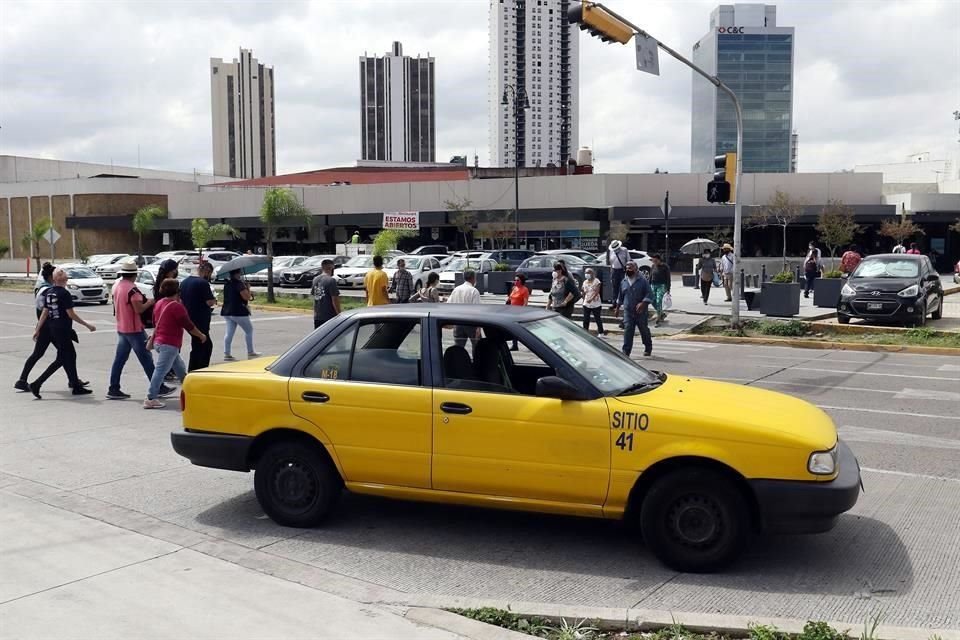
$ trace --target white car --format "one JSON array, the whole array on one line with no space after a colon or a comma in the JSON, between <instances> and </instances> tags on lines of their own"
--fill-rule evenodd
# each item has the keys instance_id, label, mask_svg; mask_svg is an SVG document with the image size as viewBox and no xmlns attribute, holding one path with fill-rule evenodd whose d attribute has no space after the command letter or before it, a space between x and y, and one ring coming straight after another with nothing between
<instances>
[{"instance_id":1,"label":"white car","mask_svg":"<svg viewBox=\"0 0 960 640\"><path fill-rule=\"evenodd\" d=\"M438 291L446 295L452 292L456 285L456 275L468 269L475 271L478 275L492 271L496 269L497 264L494 260L484 257L489 254L481 254L481 257L476 258L468 257L456 257L446 265L440 273L440 280L437 287Z\"/></svg>"},{"instance_id":2,"label":"white car","mask_svg":"<svg viewBox=\"0 0 960 640\"><path fill-rule=\"evenodd\" d=\"M577 257L590 264L602 264L602 260L597 257L594 253L580 249L555 249L551 250L546 250L537 252L537 255L571 255Z\"/></svg>"},{"instance_id":3,"label":"white car","mask_svg":"<svg viewBox=\"0 0 960 640\"><path fill-rule=\"evenodd\" d=\"M163 261L162 260L146 266L140 270L148 273L152 279L156 279L159 271L160 265ZM178 269L178 279L181 281L190 275L189 269L189 265L185 266L181 264Z\"/></svg>"},{"instance_id":4,"label":"white car","mask_svg":"<svg viewBox=\"0 0 960 640\"><path fill-rule=\"evenodd\" d=\"M414 285L414 291L421 289L426 283L430 274L434 272L439 272L441 268L439 260L431 256L408 255L400 257L394 258L384 266L384 270L388 278L392 279L397 270L397 261L402 258L405 262L405 269L410 272Z\"/></svg>"},{"instance_id":5,"label":"white car","mask_svg":"<svg viewBox=\"0 0 960 640\"><path fill-rule=\"evenodd\" d=\"M643 273L649 273L652 266L652 261L646 252L638 250L628 250L629 259L634 261L637 265L639 271ZM601 264L606 264L607 254L603 252L598 261Z\"/></svg>"},{"instance_id":6,"label":"white car","mask_svg":"<svg viewBox=\"0 0 960 640\"><path fill-rule=\"evenodd\" d=\"M94 256L99 260L93 264L88 261L87 267L92 269L97 275L105 280L115 280L117 277L117 271L121 263L129 259L134 259L135 257L128 254L106 254L102 256Z\"/></svg>"},{"instance_id":7,"label":"white car","mask_svg":"<svg viewBox=\"0 0 960 640\"><path fill-rule=\"evenodd\" d=\"M273 277L274 285L279 285L281 276L284 269L298 266L308 259L308 256L275 256L273 259ZM267 282L268 272L265 268L264 270L247 275L246 280L252 285L256 285L265 286Z\"/></svg>"},{"instance_id":8,"label":"white car","mask_svg":"<svg viewBox=\"0 0 960 640\"><path fill-rule=\"evenodd\" d=\"M101 277L97 276L95 272L86 265L80 264L57 265L66 271L68 278L66 288L75 303L93 303L106 304L109 299L110 290ZM35 294L43 280L38 276L34 289Z\"/></svg>"},{"instance_id":9,"label":"white car","mask_svg":"<svg viewBox=\"0 0 960 640\"><path fill-rule=\"evenodd\" d=\"M335 271L338 287L353 288L363 288L365 274L373 268L373 256L368 254L355 256L349 260L342 266Z\"/></svg>"}]
</instances>

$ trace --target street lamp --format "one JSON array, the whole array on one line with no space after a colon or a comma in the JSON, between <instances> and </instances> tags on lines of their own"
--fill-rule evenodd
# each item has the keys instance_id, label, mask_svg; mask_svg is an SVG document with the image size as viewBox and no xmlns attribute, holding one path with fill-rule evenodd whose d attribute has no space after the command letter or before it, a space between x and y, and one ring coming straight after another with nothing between
<instances>
[{"instance_id":1,"label":"street lamp","mask_svg":"<svg viewBox=\"0 0 960 640\"><path fill-rule=\"evenodd\" d=\"M519 169L520 165L519 152L519 125L522 112L530 108L530 106L525 89L506 83L501 102L502 106L508 106L511 96L514 104L515 146L515 161L514 165L515 183L515 248L520 248L519 194Z\"/></svg>"}]
</instances>

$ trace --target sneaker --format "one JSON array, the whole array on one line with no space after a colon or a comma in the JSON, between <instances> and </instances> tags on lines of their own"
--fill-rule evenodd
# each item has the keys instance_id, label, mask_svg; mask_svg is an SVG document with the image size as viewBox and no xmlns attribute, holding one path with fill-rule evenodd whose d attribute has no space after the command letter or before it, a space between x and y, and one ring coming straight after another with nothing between
<instances>
[{"instance_id":1,"label":"sneaker","mask_svg":"<svg viewBox=\"0 0 960 640\"><path fill-rule=\"evenodd\" d=\"M132 396L123 392L119 389L110 389L106 394L106 399L117 400L123 400L128 399Z\"/></svg>"},{"instance_id":2,"label":"sneaker","mask_svg":"<svg viewBox=\"0 0 960 640\"><path fill-rule=\"evenodd\" d=\"M90 389L82 386L78 387L74 387L71 394L77 396L82 395L88 395L94 392Z\"/></svg>"},{"instance_id":3,"label":"sneaker","mask_svg":"<svg viewBox=\"0 0 960 640\"><path fill-rule=\"evenodd\" d=\"M157 399L145 399L143 403L143 409L159 409L165 407L165 403L164 403Z\"/></svg>"},{"instance_id":4,"label":"sneaker","mask_svg":"<svg viewBox=\"0 0 960 640\"><path fill-rule=\"evenodd\" d=\"M163 398L167 398L172 396L177 393L177 389L170 387L166 385L161 385L160 389L158 393L158 397Z\"/></svg>"},{"instance_id":5,"label":"sneaker","mask_svg":"<svg viewBox=\"0 0 960 640\"><path fill-rule=\"evenodd\" d=\"M645 356L643 357L652 357L652 351L645 351L643 355Z\"/></svg>"},{"instance_id":6,"label":"sneaker","mask_svg":"<svg viewBox=\"0 0 960 640\"><path fill-rule=\"evenodd\" d=\"M28 387L31 392L38 400L42 398L40 394L40 385L35 382L33 383L29 383Z\"/></svg>"},{"instance_id":7,"label":"sneaker","mask_svg":"<svg viewBox=\"0 0 960 640\"><path fill-rule=\"evenodd\" d=\"M83 387L89 386L89 381L81 381L83 380L79 381L80 386ZM68 387L73 390L74 386L72 382L68 382Z\"/></svg>"},{"instance_id":8,"label":"sneaker","mask_svg":"<svg viewBox=\"0 0 960 640\"><path fill-rule=\"evenodd\" d=\"M30 387L27 381L23 380L17 380L14 385L15 389L22 392L30 392Z\"/></svg>"},{"instance_id":9,"label":"sneaker","mask_svg":"<svg viewBox=\"0 0 960 640\"><path fill-rule=\"evenodd\" d=\"M248 355L248 359L252 359L254 358L261 357L263 353L255 352L249 352Z\"/></svg>"},{"instance_id":10,"label":"sneaker","mask_svg":"<svg viewBox=\"0 0 960 640\"><path fill-rule=\"evenodd\" d=\"M224 361L235 361L235 358L231 355L229 354L225 354L223 357Z\"/></svg>"}]
</instances>

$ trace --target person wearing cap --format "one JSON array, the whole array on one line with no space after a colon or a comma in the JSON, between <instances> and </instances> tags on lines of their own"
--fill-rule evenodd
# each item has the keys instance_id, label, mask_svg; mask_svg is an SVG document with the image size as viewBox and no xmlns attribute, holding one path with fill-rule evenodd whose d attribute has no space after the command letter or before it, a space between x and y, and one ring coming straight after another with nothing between
<instances>
[{"instance_id":1,"label":"person wearing cap","mask_svg":"<svg viewBox=\"0 0 960 640\"><path fill-rule=\"evenodd\" d=\"M118 278L113 288L113 302L117 333L117 344L110 374L110 380L106 398L113 400L123 400L132 397L121 390L121 375L131 352L135 354L149 382L153 375L155 367L153 359L146 347L147 338L143 319L146 314L152 314L155 299L149 299L136 286L138 267L134 261L127 260L120 263L117 273ZM173 389L165 386L159 391L165 397L173 393Z\"/></svg>"},{"instance_id":2,"label":"person wearing cap","mask_svg":"<svg viewBox=\"0 0 960 640\"><path fill-rule=\"evenodd\" d=\"M721 248L722 255L720 263L720 269L726 296L725 301L729 302L732 301L732 297L734 270L734 249L729 243L725 243Z\"/></svg>"},{"instance_id":3,"label":"person wearing cap","mask_svg":"<svg viewBox=\"0 0 960 640\"><path fill-rule=\"evenodd\" d=\"M618 296L620 303L616 311L618 318L622 312L624 319L624 340L622 350L627 356L631 354L635 332L639 328L644 348L644 356L652 356L652 338L648 323L648 307L653 300L651 288L646 278L639 274L636 263L631 260L626 263L624 276Z\"/></svg>"},{"instance_id":4,"label":"person wearing cap","mask_svg":"<svg viewBox=\"0 0 960 640\"><path fill-rule=\"evenodd\" d=\"M613 240L609 245L606 255L606 263L611 269L611 277L612 291L616 296L620 290L620 285L624 277L626 266L630 259L629 255L629 251L625 248L620 240ZM616 298L612 307L616 310L619 301Z\"/></svg>"}]
</instances>

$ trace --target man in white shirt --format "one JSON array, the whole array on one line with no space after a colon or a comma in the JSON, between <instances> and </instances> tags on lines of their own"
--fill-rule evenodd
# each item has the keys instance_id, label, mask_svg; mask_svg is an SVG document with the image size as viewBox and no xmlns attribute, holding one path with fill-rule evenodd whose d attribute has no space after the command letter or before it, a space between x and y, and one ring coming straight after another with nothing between
<instances>
[{"instance_id":1,"label":"man in white shirt","mask_svg":"<svg viewBox=\"0 0 960 640\"><path fill-rule=\"evenodd\" d=\"M464 271L464 282L453 289L447 301L449 304L481 304L481 299L479 291L475 287L476 273L472 270L468 269ZM478 338L479 328L475 327L457 325L454 328L454 341L456 345L463 347L469 339L474 347Z\"/></svg>"},{"instance_id":2,"label":"man in white shirt","mask_svg":"<svg viewBox=\"0 0 960 640\"><path fill-rule=\"evenodd\" d=\"M725 301L729 302L732 301L732 296L734 272L734 249L729 243L725 243L722 248L722 257L720 263L723 286L724 286L726 297Z\"/></svg>"}]
</instances>

